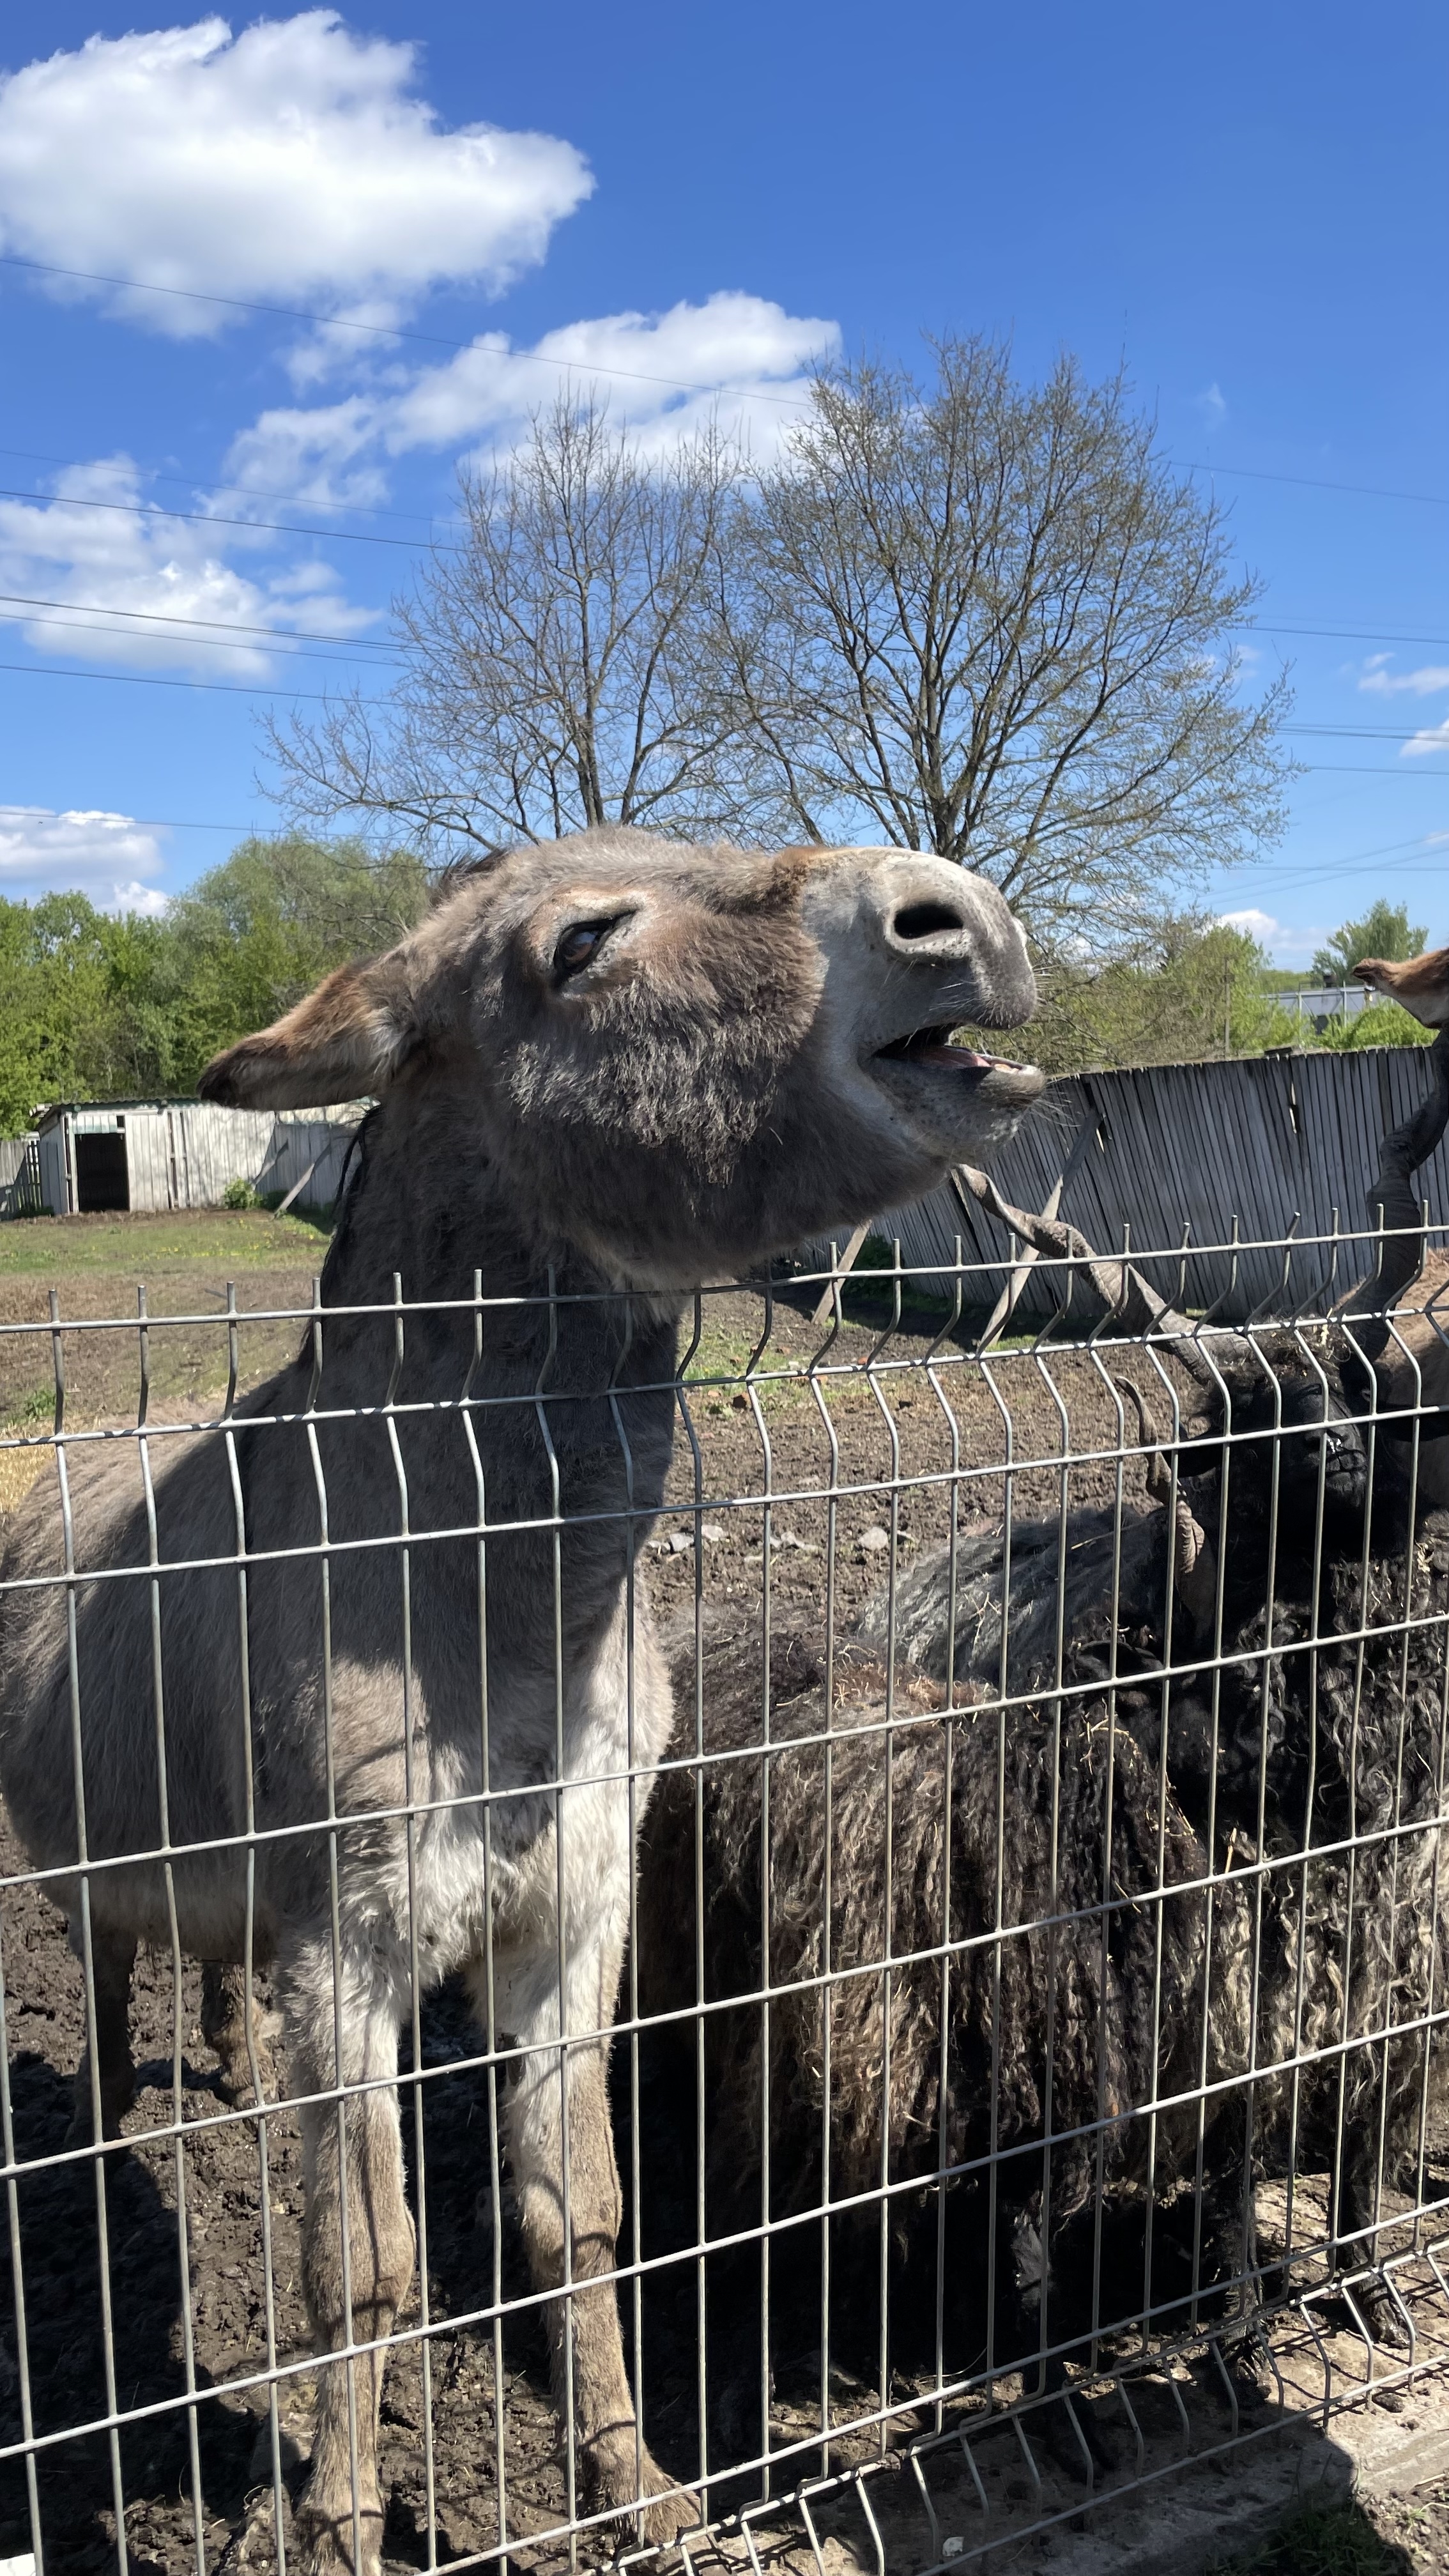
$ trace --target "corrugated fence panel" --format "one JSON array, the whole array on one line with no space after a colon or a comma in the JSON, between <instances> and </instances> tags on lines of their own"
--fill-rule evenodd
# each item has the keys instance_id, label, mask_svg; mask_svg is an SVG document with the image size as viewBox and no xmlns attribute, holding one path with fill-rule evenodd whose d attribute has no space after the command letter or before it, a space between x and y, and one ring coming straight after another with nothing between
<instances>
[{"instance_id":1,"label":"corrugated fence panel","mask_svg":"<svg viewBox=\"0 0 1449 2576\"><path fill-rule=\"evenodd\" d=\"M133 1212L165 1212L171 1205L167 1122L164 1115L129 1116L126 1131L130 1207Z\"/></svg>"},{"instance_id":2,"label":"corrugated fence panel","mask_svg":"<svg viewBox=\"0 0 1449 2576\"><path fill-rule=\"evenodd\" d=\"M1184 1293L1189 1303L1238 1320L1256 1309L1325 1302L1371 1266L1364 1247L1346 1246L1334 1261L1332 1231L1362 1232L1382 1136L1414 1111L1428 1090L1428 1050L1413 1047L1245 1059L1098 1073L1059 1080L993 1167L1004 1197L1041 1210L1085 1120L1097 1131L1066 1184L1060 1210L1099 1250L1120 1249L1126 1225L1135 1251L1175 1252L1188 1225L1192 1245L1227 1245L1236 1219L1244 1250L1189 1253ZM974 1206L964 1211L948 1188L910 1209L888 1211L878 1232L901 1240L905 1264L934 1271L951 1263L958 1234L968 1260L1001 1262L1011 1249L1002 1230ZM1449 1219L1449 1153L1442 1144L1420 1171L1416 1185L1433 1218ZM1020 1309L1039 1318L1056 1302L1047 1283L1030 1273ZM1180 1294L1176 1261L1148 1265L1162 1294ZM1295 1217L1303 1249L1286 1259L1281 1245Z\"/></svg>"},{"instance_id":3,"label":"corrugated fence panel","mask_svg":"<svg viewBox=\"0 0 1449 2576\"><path fill-rule=\"evenodd\" d=\"M256 1185L261 1191L286 1193L300 1183L295 1204L328 1207L337 1197L347 1148L364 1112L360 1106L326 1117L292 1113L276 1117Z\"/></svg>"},{"instance_id":4,"label":"corrugated fence panel","mask_svg":"<svg viewBox=\"0 0 1449 2576\"><path fill-rule=\"evenodd\" d=\"M346 1148L363 1111L357 1107L330 1115L238 1110L205 1103L178 1103L125 1113L131 1209L139 1212L219 1206L229 1183L242 1179L263 1194L284 1194L300 1181L296 1204L326 1207L336 1198Z\"/></svg>"},{"instance_id":5,"label":"corrugated fence panel","mask_svg":"<svg viewBox=\"0 0 1449 2576\"><path fill-rule=\"evenodd\" d=\"M255 1185L268 1153L275 1121L272 1113L224 1108L205 1103L180 1106L170 1113L178 1134L178 1160L185 1170L186 1204L195 1207L219 1205L228 1184L234 1180L250 1181Z\"/></svg>"},{"instance_id":6,"label":"corrugated fence panel","mask_svg":"<svg viewBox=\"0 0 1449 2576\"><path fill-rule=\"evenodd\" d=\"M31 1132L16 1138L0 1139L0 1218L41 1213L43 1208L38 1136Z\"/></svg>"}]
</instances>

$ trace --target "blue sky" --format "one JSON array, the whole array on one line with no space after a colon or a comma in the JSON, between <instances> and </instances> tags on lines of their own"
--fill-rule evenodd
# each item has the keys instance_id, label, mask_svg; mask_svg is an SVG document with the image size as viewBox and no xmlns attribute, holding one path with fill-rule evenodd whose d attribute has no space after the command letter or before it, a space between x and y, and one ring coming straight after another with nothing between
<instances>
[{"instance_id":1,"label":"blue sky","mask_svg":"<svg viewBox=\"0 0 1449 2576\"><path fill-rule=\"evenodd\" d=\"M726 387L758 448L777 438L810 358L839 345L913 358L922 329L1008 332L1028 374L1069 345L1095 374L1125 363L1170 455L1208 471L1265 586L1254 668L1294 664L1296 784L1285 843L1210 889L1216 907L1253 916L1285 965L1381 892L1449 941L1449 507L1444 290L1448 20L1435 0L1376 14L1342 5L997 9L738 0L729 9L559 0L546 12L417 0L257 21L11 0L0 39L0 248L15 259L193 290L168 296L0 265L0 741L0 892L80 882L100 901L155 904L272 816L257 714L348 682L386 689L386 602L449 507L457 457L507 437L560 371L614 366L613 404L657 437ZM241 303L402 327L409 339L235 310Z\"/></svg>"}]
</instances>

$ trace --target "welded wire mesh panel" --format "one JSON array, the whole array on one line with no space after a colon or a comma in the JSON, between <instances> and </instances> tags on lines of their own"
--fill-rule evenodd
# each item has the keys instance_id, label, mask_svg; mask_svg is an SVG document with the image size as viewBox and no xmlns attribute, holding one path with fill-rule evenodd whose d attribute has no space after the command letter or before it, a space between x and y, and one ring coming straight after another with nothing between
<instances>
[{"instance_id":1,"label":"welded wire mesh panel","mask_svg":"<svg viewBox=\"0 0 1449 2576\"><path fill-rule=\"evenodd\" d=\"M613 1293L470 1297L198 1315L48 1316L1 1327L0 1996L9 2311L0 2374L0 2551L50 2568L551 2565L625 2552L926 2570L1163 2490L1187 2456L1234 2454L1445 2358L1444 1824L1449 1611L1449 1411L1429 1260L1395 1320L1342 1299L1375 1252L1331 1234L1279 1244L1271 1306L1228 1328L1203 1303L1234 1247L1107 1254L1020 1237L1054 1288L1052 1320L1014 1333L1003 1262L823 1271L663 1300Z\"/></svg>"}]
</instances>

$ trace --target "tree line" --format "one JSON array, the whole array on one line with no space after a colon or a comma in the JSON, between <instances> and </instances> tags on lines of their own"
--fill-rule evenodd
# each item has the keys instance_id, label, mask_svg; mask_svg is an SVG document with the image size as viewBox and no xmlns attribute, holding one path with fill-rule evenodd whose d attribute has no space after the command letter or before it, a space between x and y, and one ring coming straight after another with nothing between
<instances>
[{"instance_id":1,"label":"tree line","mask_svg":"<svg viewBox=\"0 0 1449 2576\"><path fill-rule=\"evenodd\" d=\"M323 840L296 832L245 841L157 919L106 916L79 893L54 893L31 903L0 900L0 1136L24 1132L40 1104L57 1099L190 1094L203 1065L220 1049L275 1018L335 966L390 945L424 914L433 893L428 870L414 851L380 851L360 838ZM1263 950L1241 930L1191 916L1162 921L1153 934L1105 961L1083 956L1041 964L1042 1007L1031 1031L1031 1053L1049 1072L1249 1053L1303 1040L1302 1025L1281 1003ZM1378 903L1365 922L1345 924L1331 944L1333 954L1409 956L1425 944L1403 909ZM1432 1034L1391 1003L1377 1003L1316 1042L1348 1045L1427 1042Z\"/></svg>"},{"instance_id":2,"label":"tree line","mask_svg":"<svg viewBox=\"0 0 1449 2576\"><path fill-rule=\"evenodd\" d=\"M33 903L0 901L0 1135L24 1133L38 1104L58 1099L190 1094L210 1056L287 1008L335 965L392 944L427 909L428 871L412 852L378 851L356 838L328 841L288 834L244 841L225 863L206 874L159 918L108 917L79 892L52 893Z\"/></svg>"}]
</instances>

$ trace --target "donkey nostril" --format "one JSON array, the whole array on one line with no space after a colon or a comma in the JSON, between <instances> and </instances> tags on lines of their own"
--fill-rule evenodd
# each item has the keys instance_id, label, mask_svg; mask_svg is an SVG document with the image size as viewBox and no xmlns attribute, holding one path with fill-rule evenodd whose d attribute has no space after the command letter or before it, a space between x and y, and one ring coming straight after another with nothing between
<instances>
[{"instance_id":1,"label":"donkey nostril","mask_svg":"<svg viewBox=\"0 0 1449 2576\"><path fill-rule=\"evenodd\" d=\"M891 926L896 935L909 940L920 939L936 933L961 931L966 926L962 916L952 908L935 901L921 901L904 907L895 914Z\"/></svg>"}]
</instances>

